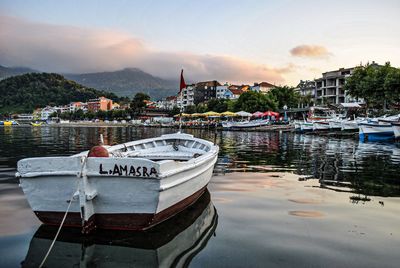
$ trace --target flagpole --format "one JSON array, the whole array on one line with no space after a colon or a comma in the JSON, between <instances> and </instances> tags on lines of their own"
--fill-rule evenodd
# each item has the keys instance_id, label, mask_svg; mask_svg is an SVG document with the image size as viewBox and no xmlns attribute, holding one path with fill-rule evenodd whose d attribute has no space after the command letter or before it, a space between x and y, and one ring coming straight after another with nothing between
<instances>
[{"instance_id":1,"label":"flagpole","mask_svg":"<svg viewBox=\"0 0 400 268\"><path fill-rule=\"evenodd\" d=\"M183 69L181 70L180 87L180 93L179 91L180 97L180 106L179 123L179 129L178 133L181 133L182 127L182 121L183 103L183 89L186 88L186 84L183 77Z\"/></svg>"},{"instance_id":2,"label":"flagpole","mask_svg":"<svg viewBox=\"0 0 400 268\"><path fill-rule=\"evenodd\" d=\"M184 90L181 90L180 93L180 109L179 124L179 129L178 133L181 133L182 125L182 120L183 104L183 96L182 91Z\"/></svg>"}]
</instances>

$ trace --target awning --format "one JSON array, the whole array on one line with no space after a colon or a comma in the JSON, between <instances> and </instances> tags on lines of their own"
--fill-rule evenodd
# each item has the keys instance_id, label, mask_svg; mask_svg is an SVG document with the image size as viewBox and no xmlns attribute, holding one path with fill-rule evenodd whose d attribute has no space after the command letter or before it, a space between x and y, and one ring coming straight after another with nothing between
<instances>
[{"instance_id":1,"label":"awning","mask_svg":"<svg viewBox=\"0 0 400 268\"><path fill-rule=\"evenodd\" d=\"M253 114L243 111L239 111L241 112L236 112L237 115L243 117L251 117L252 115Z\"/></svg>"},{"instance_id":2,"label":"awning","mask_svg":"<svg viewBox=\"0 0 400 268\"><path fill-rule=\"evenodd\" d=\"M361 106L357 103L341 103L340 106L344 108L360 108Z\"/></svg>"}]
</instances>

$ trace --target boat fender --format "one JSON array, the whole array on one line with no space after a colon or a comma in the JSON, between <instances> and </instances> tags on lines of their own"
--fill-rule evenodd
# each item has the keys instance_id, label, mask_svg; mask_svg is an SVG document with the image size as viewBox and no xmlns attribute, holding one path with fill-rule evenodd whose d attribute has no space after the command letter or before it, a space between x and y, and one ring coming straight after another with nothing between
<instances>
[{"instance_id":1,"label":"boat fender","mask_svg":"<svg viewBox=\"0 0 400 268\"><path fill-rule=\"evenodd\" d=\"M104 147L99 145L91 148L88 154L88 157L109 157L109 153L107 149Z\"/></svg>"}]
</instances>

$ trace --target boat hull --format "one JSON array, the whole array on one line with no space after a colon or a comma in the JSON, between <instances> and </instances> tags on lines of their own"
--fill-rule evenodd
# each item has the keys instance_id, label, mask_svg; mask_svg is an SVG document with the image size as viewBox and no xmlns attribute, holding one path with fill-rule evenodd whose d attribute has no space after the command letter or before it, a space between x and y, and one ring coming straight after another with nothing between
<instances>
[{"instance_id":1,"label":"boat hull","mask_svg":"<svg viewBox=\"0 0 400 268\"><path fill-rule=\"evenodd\" d=\"M194 256L202 250L214 233L218 223L218 217L217 212L210 199L210 194L206 191L195 203L174 217L145 232L106 230L98 230L89 236L83 236L76 228L64 228L59 235L52 251L48 257L44 266L49 267L68 267L72 264L95 267L101 266L114 267L187 267ZM57 227L42 225L36 232L31 241L28 252L23 263L22 267L39 267L57 232Z\"/></svg>"},{"instance_id":2,"label":"boat hull","mask_svg":"<svg viewBox=\"0 0 400 268\"><path fill-rule=\"evenodd\" d=\"M302 124L301 122L300 128L301 132L304 132L313 131L313 123L311 122L303 122Z\"/></svg>"},{"instance_id":3,"label":"boat hull","mask_svg":"<svg viewBox=\"0 0 400 268\"><path fill-rule=\"evenodd\" d=\"M329 121L329 128L332 130L340 130L342 126L342 121Z\"/></svg>"},{"instance_id":4,"label":"boat hull","mask_svg":"<svg viewBox=\"0 0 400 268\"><path fill-rule=\"evenodd\" d=\"M329 122L313 122L313 130L316 131L320 131L329 130L330 128Z\"/></svg>"},{"instance_id":5,"label":"boat hull","mask_svg":"<svg viewBox=\"0 0 400 268\"><path fill-rule=\"evenodd\" d=\"M240 129L251 128L255 128L268 125L269 121L267 120L252 120L254 121L238 122L230 122L224 123L222 124L223 128L228 129Z\"/></svg>"},{"instance_id":6,"label":"boat hull","mask_svg":"<svg viewBox=\"0 0 400 268\"><path fill-rule=\"evenodd\" d=\"M196 202L199 197L206 191L206 186L190 196L168 208L158 213L97 213L91 216L87 224L89 227L94 228L114 230L144 230L152 227L172 217L182 211L187 207ZM39 218L39 220L45 224L52 225L59 225L64 217L65 212L51 211L34 211L35 215ZM67 216L63 226L70 227L75 227L79 228L82 227L82 221L80 212L71 212L67 214Z\"/></svg>"},{"instance_id":7,"label":"boat hull","mask_svg":"<svg viewBox=\"0 0 400 268\"><path fill-rule=\"evenodd\" d=\"M391 123L395 138L398 139L400 138L400 123Z\"/></svg>"},{"instance_id":8,"label":"boat hull","mask_svg":"<svg viewBox=\"0 0 400 268\"><path fill-rule=\"evenodd\" d=\"M374 123L361 123L357 126L359 126L359 135L360 139L364 140L367 139L390 139L394 137L394 134L393 129L391 125L380 124Z\"/></svg>"}]
</instances>

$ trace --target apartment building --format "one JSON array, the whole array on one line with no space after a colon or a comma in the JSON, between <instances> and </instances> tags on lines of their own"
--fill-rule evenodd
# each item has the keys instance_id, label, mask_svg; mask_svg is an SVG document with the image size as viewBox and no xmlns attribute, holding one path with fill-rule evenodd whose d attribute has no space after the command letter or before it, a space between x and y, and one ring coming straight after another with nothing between
<instances>
[{"instance_id":1,"label":"apartment building","mask_svg":"<svg viewBox=\"0 0 400 268\"><path fill-rule=\"evenodd\" d=\"M217 94L217 87L222 85L217 81L215 80L211 81L209 81L201 82L197 83L194 88L194 104L197 104L205 102L213 98L216 98Z\"/></svg>"},{"instance_id":2,"label":"apartment building","mask_svg":"<svg viewBox=\"0 0 400 268\"><path fill-rule=\"evenodd\" d=\"M113 101L109 99L104 97L99 97L101 98L93 99L92 99L87 102L88 110L93 112L97 112L100 110L104 111L108 111L113 109Z\"/></svg>"}]
</instances>

